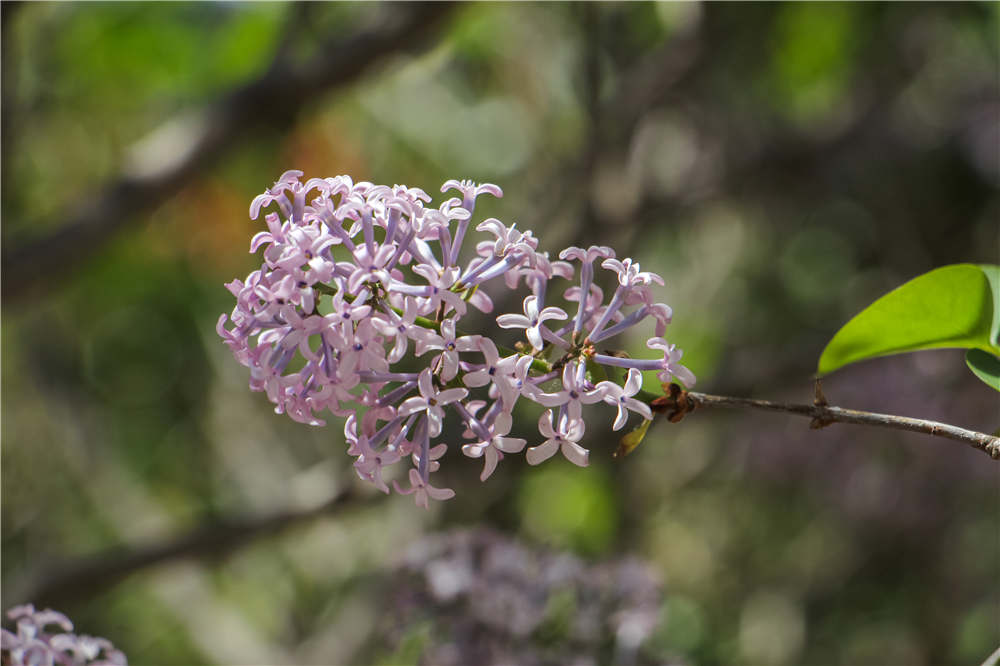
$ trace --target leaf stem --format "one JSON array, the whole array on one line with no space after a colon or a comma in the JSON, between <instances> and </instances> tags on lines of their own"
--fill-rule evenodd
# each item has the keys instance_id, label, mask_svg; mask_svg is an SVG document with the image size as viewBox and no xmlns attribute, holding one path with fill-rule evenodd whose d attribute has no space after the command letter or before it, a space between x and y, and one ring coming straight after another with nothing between
<instances>
[{"instance_id":1,"label":"leaf stem","mask_svg":"<svg viewBox=\"0 0 1000 666\"><path fill-rule=\"evenodd\" d=\"M668 388L668 395L659 396L645 391L636 396L649 404L655 413L665 414L672 422L678 421L688 412L700 407L725 407L746 408L789 413L812 418L811 428L818 429L834 423L843 423L882 427L921 433L960 441L986 453L995 460L1000 460L1000 438L983 433L939 422L902 416L876 413L820 404L795 404L748 398L724 396L682 390L678 384L671 384Z\"/></svg>"}]
</instances>

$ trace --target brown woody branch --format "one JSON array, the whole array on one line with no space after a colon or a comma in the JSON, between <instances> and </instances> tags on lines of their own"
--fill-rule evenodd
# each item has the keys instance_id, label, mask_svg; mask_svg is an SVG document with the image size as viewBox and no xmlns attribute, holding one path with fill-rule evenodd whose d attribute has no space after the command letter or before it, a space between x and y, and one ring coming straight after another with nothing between
<instances>
[{"instance_id":1,"label":"brown woody branch","mask_svg":"<svg viewBox=\"0 0 1000 666\"><path fill-rule=\"evenodd\" d=\"M1000 438L983 433L929 420L849 409L828 405L817 387L817 401L813 405L785 403L757 399L714 395L684 390L676 383L665 387L666 395L655 397L650 394L643 395L655 413L663 414L672 422L680 421L688 412L701 407L737 407L795 414L812 418L810 427L814 429L822 428L835 423L843 423L882 427L921 433L960 441L986 453L995 460L1000 460Z\"/></svg>"}]
</instances>

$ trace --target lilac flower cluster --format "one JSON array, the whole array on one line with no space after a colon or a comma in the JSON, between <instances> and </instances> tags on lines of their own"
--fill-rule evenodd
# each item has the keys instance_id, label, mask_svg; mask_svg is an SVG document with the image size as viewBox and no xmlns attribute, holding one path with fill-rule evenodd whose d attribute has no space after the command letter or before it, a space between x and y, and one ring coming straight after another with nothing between
<instances>
[{"instance_id":1,"label":"lilac flower cluster","mask_svg":"<svg viewBox=\"0 0 1000 666\"><path fill-rule=\"evenodd\" d=\"M73 634L73 624L64 614L51 610L36 611L33 605L27 604L12 608L7 614L10 619L16 622L17 634L0 628L0 652L3 664L14 666L127 666L127 660L124 654L116 649L108 639ZM47 629L50 624L58 628L55 633Z\"/></svg>"},{"instance_id":2,"label":"lilac flower cluster","mask_svg":"<svg viewBox=\"0 0 1000 666\"><path fill-rule=\"evenodd\" d=\"M263 249L262 268L226 285L237 300L231 316L221 315L216 329L238 361L250 369L250 389L265 392L277 411L306 424L323 425L322 412L346 418L345 433L358 475L389 493L383 469L408 457L413 463L406 488L393 481L398 492L415 495L418 505L454 496L453 490L431 486L430 477L449 446L437 443L446 415L456 416L464 427L463 454L484 460L483 481L492 474L502 457L525 450L526 440L510 436L514 408L522 398L548 408L538 421L543 443L526 449L527 462L537 465L559 451L574 464L586 466L589 452L580 445L585 429L582 406L603 402L618 409L612 428L622 429L630 411L651 419L650 407L635 397L642 387L642 371L655 370L663 382L675 378L690 387L695 377L679 361L682 352L661 337L671 319L671 308L654 300L652 285L664 282L629 259L619 261L610 247L567 248L553 261L530 232L489 217L473 227L486 238L471 246L467 239L479 195L503 196L497 185L448 180L441 190L460 194L430 207L431 197L418 188L380 186L342 176L302 181L300 171L289 171L249 206L252 220L265 208L267 229L252 238L250 253ZM492 314L494 304L484 287L500 280L508 290L527 288L522 312L496 316L499 328L524 330L515 352L501 349L488 334L462 334L459 323L471 307ZM603 350L609 340L647 319L653 319L655 334L647 343L655 358L636 359ZM580 276L562 295L576 309L572 317L560 307L546 305L552 282ZM595 262L615 277L615 289L608 303L595 280ZM606 378L610 368L627 373L623 384ZM463 263L463 249L473 257Z\"/></svg>"}]
</instances>

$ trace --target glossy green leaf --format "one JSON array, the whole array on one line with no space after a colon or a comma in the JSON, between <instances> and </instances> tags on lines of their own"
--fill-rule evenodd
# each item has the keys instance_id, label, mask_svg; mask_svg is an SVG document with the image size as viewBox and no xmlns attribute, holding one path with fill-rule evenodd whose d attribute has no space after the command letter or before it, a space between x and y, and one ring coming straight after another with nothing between
<instances>
[{"instance_id":1,"label":"glossy green leaf","mask_svg":"<svg viewBox=\"0 0 1000 666\"><path fill-rule=\"evenodd\" d=\"M984 264L979 266L983 271L989 281L989 285L993 306L993 317L990 332L990 344L995 347L1000 347L1000 265L988 265Z\"/></svg>"},{"instance_id":2,"label":"glossy green leaf","mask_svg":"<svg viewBox=\"0 0 1000 666\"><path fill-rule=\"evenodd\" d=\"M986 352L980 349L970 349L966 355L966 362L971 371L984 382L996 390L1000 392L1000 358L992 354Z\"/></svg>"},{"instance_id":3,"label":"glossy green leaf","mask_svg":"<svg viewBox=\"0 0 1000 666\"><path fill-rule=\"evenodd\" d=\"M1000 354L997 335L1000 330L1000 309L994 305L1000 298L994 285L1000 284L1000 267L991 265L957 264L936 269L911 280L879 299L852 319L834 336L821 355L818 366L818 375L825 375L851 363L889 354L936 348L956 348L979 349Z\"/></svg>"}]
</instances>

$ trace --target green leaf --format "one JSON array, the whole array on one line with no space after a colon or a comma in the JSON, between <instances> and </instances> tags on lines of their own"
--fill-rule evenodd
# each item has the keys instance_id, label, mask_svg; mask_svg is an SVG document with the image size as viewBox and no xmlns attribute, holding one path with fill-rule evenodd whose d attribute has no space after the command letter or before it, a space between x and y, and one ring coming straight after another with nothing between
<instances>
[{"instance_id":1,"label":"green leaf","mask_svg":"<svg viewBox=\"0 0 1000 666\"><path fill-rule=\"evenodd\" d=\"M652 422L651 420L645 420L640 424L627 434L620 439L619 446L612 456L617 459L625 457L641 444L648 430L649 426Z\"/></svg>"},{"instance_id":2,"label":"green leaf","mask_svg":"<svg viewBox=\"0 0 1000 666\"><path fill-rule=\"evenodd\" d=\"M987 277L989 284L993 306L993 318L990 331L990 344L995 347L1000 347L1000 266L983 264L979 266Z\"/></svg>"},{"instance_id":3,"label":"green leaf","mask_svg":"<svg viewBox=\"0 0 1000 666\"><path fill-rule=\"evenodd\" d=\"M939 268L917 277L882 297L853 318L834 336L821 355L818 366L818 375L825 375L851 363L885 355L934 348L955 348L978 349L1000 354L998 339L1000 332L1000 293L1000 266L990 265L958 264Z\"/></svg>"},{"instance_id":4,"label":"green leaf","mask_svg":"<svg viewBox=\"0 0 1000 666\"><path fill-rule=\"evenodd\" d=\"M1000 392L1000 360L994 355L978 349L970 349L966 354L966 362L971 371L984 382L996 390Z\"/></svg>"}]
</instances>

